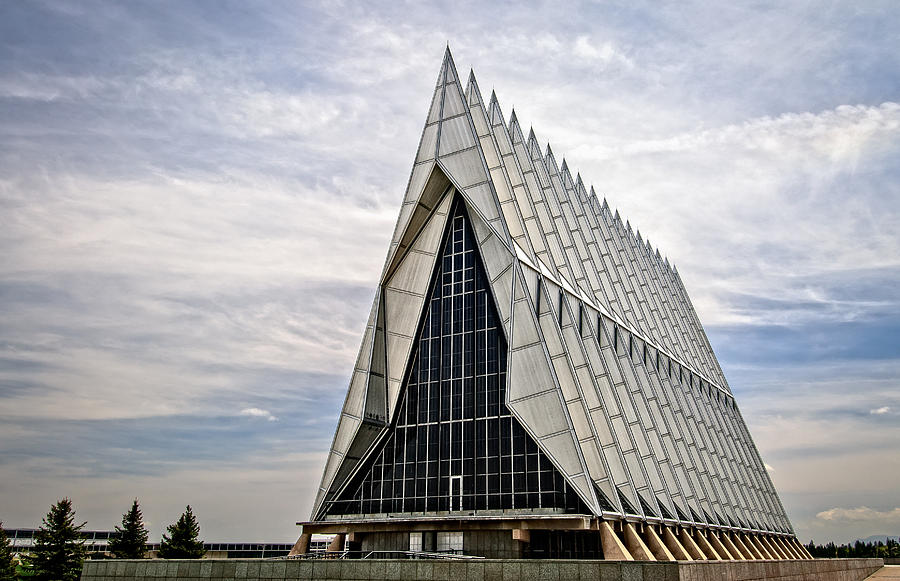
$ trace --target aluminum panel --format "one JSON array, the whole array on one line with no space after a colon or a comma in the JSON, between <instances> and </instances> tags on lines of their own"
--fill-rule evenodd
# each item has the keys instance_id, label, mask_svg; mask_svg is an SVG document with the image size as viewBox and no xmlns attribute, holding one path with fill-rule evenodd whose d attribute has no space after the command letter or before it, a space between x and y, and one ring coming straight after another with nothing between
<instances>
[{"instance_id":1,"label":"aluminum panel","mask_svg":"<svg viewBox=\"0 0 900 581\"><path fill-rule=\"evenodd\" d=\"M392 333L387 333L387 348L388 376L389 380L401 380L404 378L412 344L412 337L408 336L396 335ZM393 404L393 399L389 399Z\"/></svg>"},{"instance_id":2,"label":"aluminum panel","mask_svg":"<svg viewBox=\"0 0 900 581\"><path fill-rule=\"evenodd\" d=\"M506 322L510 320L513 288L514 268L510 265L496 280L491 283L491 288L493 292L499 314L502 321ZM507 332L510 325L505 325Z\"/></svg>"},{"instance_id":3,"label":"aluminum panel","mask_svg":"<svg viewBox=\"0 0 900 581\"><path fill-rule=\"evenodd\" d=\"M539 439L543 440L547 436L558 433L562 430L569 442L574 446L572 435L568 432L569 426L563 406L556 390L551 390L539 395L525 398L509 403L511 407L529 430Z\"/></svg>"},{"instance_id":4,"label":"aluminum panel","mask_svg":"<svg viewBox=\"0 0 900 581\"><path fill-rule=\"evenodd\" d=\"M434 124L425 127L422 136L418 153L416 159L416 163L418 163L433 159L435 156L436 141L438 133L438 124Z\"/></svg>"},{"instance_id":5,"label":"aluminum panel","mask_svg":"<svg viewBox=\"0 0 900 581\"><path fill-rule=\"evenodd\" d=\"M406 255L395 271L388 284L389 288L410 292L416 294L424 294L431 279L435 259L435 255L423 253L413 250Z\"/></svg>"},{"instance_id":6,"label":"aluminum panel","mask_svg":"<svg viewBox=\"0 0 900 581\"><path fill-rule=\"evenodd\" d=\"M445 87L442 114L442 119L447 119L465 113L467 110L459 83L450 83Z\"/></svg>"},{"instance_id":7,"label":"aluminum panel","mask_svg":"<svg viewBox=\"0 0 900 581\"><path fill-rule=\"evenodd\" d=\"M552 389L555 395L555 382L545 353L541 345L535 345L524 348L510 351L508 356L509 362L507 398L510 402L515 400Z\"/></svg>"},{"instance_id":8,"label":"aluminum panel","mask_svg":"<svg viewBox=\"0 0 900 581\"><path fill-rule=\"evenodd\" d=\"M488 177L483 167L479 150L475 148L440 157L438 161L448 176L459 189L463 190L473 185L487 181ZM498 215L495 210L494 215Z\"/></svg>"},{"instance_id":9,"label":"aluminum panel","mask_svg":"<svg viewBox=\"0 0 900 581\"><path fill-rule=\"evenodd\" d=\"M467 115L457 117L444 120L440 125L440 136L439 155L441 156L450 154L461 150L470 148L475 146L477 141Z\"/></svg>"},{"instance_id":10,"label":"aluminum panel","mask_svg":"<svg viewBox=\"0 0 900 581\"><path fill-rule=\"evenodd\" d=\"M518 301L513 306L512 333L510 344L510 349L516 349L537 343L541 340L535 324L531 308L526 301Z\"/></svg>"},{"instance_id":11,"label":"aluminum panel","mask_svg":"<svg viewBox=\"0 0 900 581\"><path fill-rule=\"evenodd\" d=\"M567 432L563 432L556 435L544 439L540 442L546 450L551 453L556 462L557 467L571 480L573 476L584 473L581 462L579 450L574 444L571 434ZM586 488L583 482L579 488Z\"/></svg>"},{"instance_id":12,"label":"aluminum panel","mask_svg":"<svg viewBox=\"0 0 900 581\"><path fill-rule=\"evenodd\" d=\"M490 183L483 183L472 187L466 188L463 193L469 202L490 222L496 220L500 215L498 203L494 192Z\"/></svg>"},{"instance_id":13,"label":"aluminum panel","mask_svg":"<svg viewBox=\"0 0 900 581\"><path fill-rule=\"evenodd\" d=\"M424 295L416 295L387 288L384 293L385 307L385 322L387 334L395 334L407 337L414 337L424 303Z\"/></svg>"}]
</instances>

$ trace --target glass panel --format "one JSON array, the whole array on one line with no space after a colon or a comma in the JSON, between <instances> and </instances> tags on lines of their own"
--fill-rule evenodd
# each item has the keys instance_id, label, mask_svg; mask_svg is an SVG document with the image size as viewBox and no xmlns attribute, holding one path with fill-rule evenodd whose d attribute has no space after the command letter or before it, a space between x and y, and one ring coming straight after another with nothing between
<instances>
[{"instance_id":1,"label":"glass panel","mask_svg":"<svg viewBox=\"0 0 900 581\"><path fill-rule=\"evenodd\" d=\"M442 256L437 265L419 336L393 428L382 449L374 455L336 501L329 503L327 514L372 514L397 512L548 509L586 514L590 512L510 413L505 402L507 346L478 250L463 204L457 201L448 224Z\"/></svg>"}]
</instances>

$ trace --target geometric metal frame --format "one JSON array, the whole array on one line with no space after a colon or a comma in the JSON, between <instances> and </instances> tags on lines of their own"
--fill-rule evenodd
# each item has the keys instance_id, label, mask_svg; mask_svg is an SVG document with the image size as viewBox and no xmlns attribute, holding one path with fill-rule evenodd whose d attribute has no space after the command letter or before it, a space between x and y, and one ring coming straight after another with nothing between
<instances>
[{"instance_id":1,"label":"geometric metal frame","mask_svg":"<svg viewBox=\"0 0 900 581\"><path fill-rule=\"evenodd\" d=\"M507 123L495 95L485 103L472 73L463 88L448 48L443 61L403 203L312 514L313 522L324 518L323 508L353 476L387 433L397 408L453 197L459 195L466 207L508 346L506 406L595 517L608 521L654 523L793 538L793 530L676 268L602 200L547 147L542 153L533 130L525 137L514 112Z\"/></svg>"}]
</instances>

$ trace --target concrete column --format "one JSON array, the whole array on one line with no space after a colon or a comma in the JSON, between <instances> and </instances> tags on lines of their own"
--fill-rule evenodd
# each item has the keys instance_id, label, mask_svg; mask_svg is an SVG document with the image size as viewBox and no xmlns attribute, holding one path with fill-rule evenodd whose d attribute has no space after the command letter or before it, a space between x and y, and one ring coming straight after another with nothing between
<instances>
[{"instance_id":1,"label":"concrete column","mask_svg":"<svg viewBox=\"0 0 900 581\"><path fill-rule=\"evenodd\" d=\"M299 555L308 553L308 549L311 534L301 534L297 541L291 550L289 556Z\"/></svg>"},{"instance_id":2,"label":"concrete column","mask_svg":"<svg viewBox=\"0 0 900 581\"><path fill-rule=\"evenodd\" d=\"M798 559L800 558L795 549L782 537L777 537L776 541L785 553L787 554L789 559Z\"/></svg>"},{"instance_id":3,"label":"concrete column","mask_svg":"<svg viewBox=\"0 0 900 581\"><path fill-rule=\"evenodd\" d=\"M707 534L707 538L710 543L715 549L722 559L733 560L737 558L731 554L731 553L723 544L720 540L717 533L714 531L709 531Z\"/></svg>"},{"instance_id":4,"label":"concrete column","mask_svg":"<svg viewBox=\"0 0 900 581\"><path fill-rule=\"evenodd\" d=\"M752 535L748 535L749 540L753 547L756 551L763 559L768 560L773 560L774 558L765 548L760 541L758 535L754 534Z\"/></svg>"},{"instance_id":5,"label":"concrete column","mask_svg":"<svg viewBox=\"0 0 900 581\"><path fill-rule=\"evenodd\" d=\"M793 547L797 548L799 554L802 559L807 559L812 560L813 558L804 546L794 537L792 540Z\"/></svg>"},{"instance_id":6,"label":"concrete column","mask_svg":"<svg viewBox=\"0 0 900 581\"><path fill-rule=\"evenodd\" d=\"M624 533L625 545L629 552L635 560L642 561L656 561L656 558L640 537L631 522L626 522L624 526Z\"/></svg>"},{"instance_id":7,"label":"concrete column","mask_svg":"<svg viewBox=\"0 0 900 581\"><path fill-rule=\"evenodd\" d=\"M693 560L691 556L682 545L672 531L670 527L662 527L663 536L662 537L666 546L675 557L678 560L682 560L689 561Z\"/></svg>"},{"instance_id":8,"label":"concrete column","mask_svg":"<svg viewBox=\"0 0 900 581\"><path fill-rule=\"evenodd\" d=\"M734 560L746 560L745 556L740 550L733 542L730 537L729 533L723 531L719 536L719 538L722 543L728 550Z\"/></svg>"},{"instance_id":9,"label":"concrete column","mask_svg":"<svg viewBox=\"0 0 900 581\"><path fill-rule=\"evenodd\" d=\"M707 560L706 556L685 528L681 528L679 536L679 539L684 547L694 560Z\"/></svg>"},{"instance_id":10,"label":"concrete column","mask_svg":"<svg viewBox=\"0 0 900 581\"><path fill-rule=\"evenodd\" d=\"M758 560L764 560L765 557L752 541L752 535L745 533L741 535L741 539L754 558Z\"/></svg>"},{"instance_id":11,"label":"concrete column","mask_svg":"<svg viewBox=\"0 0 900 581\"><path fill-rule=\"evenodd\" d=\"M605 560L618 560L633 561L634 557L630 554L628 550L615 533L610 525L608 521L602 521L599 525L601 537L601 543Z\"/></svg>"},{"instance_id":12,"label":"concrete column","mask_svg":"<svg viewBox=\"0 0 900 581\"><path fill-rule=\"evenodd\" d=\"M761 537L761 541L764 542L770 553L771 553L778 559L784 560L786 557L783 551L773 542L773 538L768 536Z\"/></svg>"},{"instance_id":13,"label":"concrete column","mask_svg":"<svg viewBox=\"0 0 900 581\"><path fill-rule=\"evenodd\" d=\"M345 533L337 533L327 548L327 552L341 552L344 550L345 538Z\"/></svg>"},{"instance_id":14,"label":"concrete column","mask_svg":"<svg viewBox=\"0 0 900 581\"><path fill-rule=\"evenodd\" d=\"M530 531L527 529L512 529L512 538L517 541L526 543L530 542Z\"/></svg>"},{"instance_id":15,"label":"concrete column","mask_svg":"<svg viewBox=\"0 0 900 581\"><path fill-rule=\"evenodd\" d=\"M746 560L753 560L757 558L748 548L742 541L740 534L736 533L732 533L731 538L732 541L739 550Z\"/></svg>"},{"instance_id":16,"label":"concrete column","mask_svg":"<svg viewBox=\"0 0 900 581\"><path fill-rule=\"evenodd\" d=\"M658 561L676 561L677 559L667 547L663 541L651 525L645 525L645 536L647 541L647 545Z\"/></svg>"},{"instance_id":17,"label":"concrete column","mask_svg":"<svg viewBox=\"0 0 900 581\"><path fill-rule=\"evenodd\" d=\"M691 537L695 540L702 551L708 558L716 560L723 560L723 558L708 541L703 531L696 529Z\"/></svg>"}]
</instances>

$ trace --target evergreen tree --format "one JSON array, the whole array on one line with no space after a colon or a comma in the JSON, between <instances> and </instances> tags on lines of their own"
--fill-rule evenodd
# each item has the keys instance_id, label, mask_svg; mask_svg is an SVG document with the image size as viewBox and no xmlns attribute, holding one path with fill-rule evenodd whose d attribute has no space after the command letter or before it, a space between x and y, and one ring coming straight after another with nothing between
<instances>
[{"instance_id":1,"label":"evergreen tree","mask_svg":"<svg viewBox=\"0 0 900 581\"><path fill-rule=\"evenodd\" d=\"M2 527L2 522L0 522L0 581L16 581L16 566L13 559L13 552L11 544Z\"/></svg>"},{"instance_id":2,"label":"evergreen tree","mask_svg":"<svg viewBox=\"0 0 900 581\"><path fill-rule=\"evenodd\" d=\"M116 536L109 541L109 550L121 559L141 559L145 556L148 532L143 523L142 514L137 499L135 499L130 510L122 516L122 527L115 526Z\"/></svg>"},{"instance_id":3,"label":"evergreen tree","mask_svg":"<svg viewBox=\"0 0 900 581\"><path fill-rule=\"evenodd\" d=\"M198 540L200 528L189 504L185 511L176 523L167 527L167 534L162 535L162 540L158 554L159 558L172 559L199 559L206 553L202 541Z\"/></svg>"},{"instance_id":4,"label":"evergreen tree","mask_svg":"<svg viewBox=\"0 0 900 581\"><path fill-rule=\"evenodd\" d=\"M75 525L75 514L70 498L64 498L52 506L35 535L31 558L35 581L79 581L85 552L80 532L86 523Z\"/></svg>"}]
</instances>

